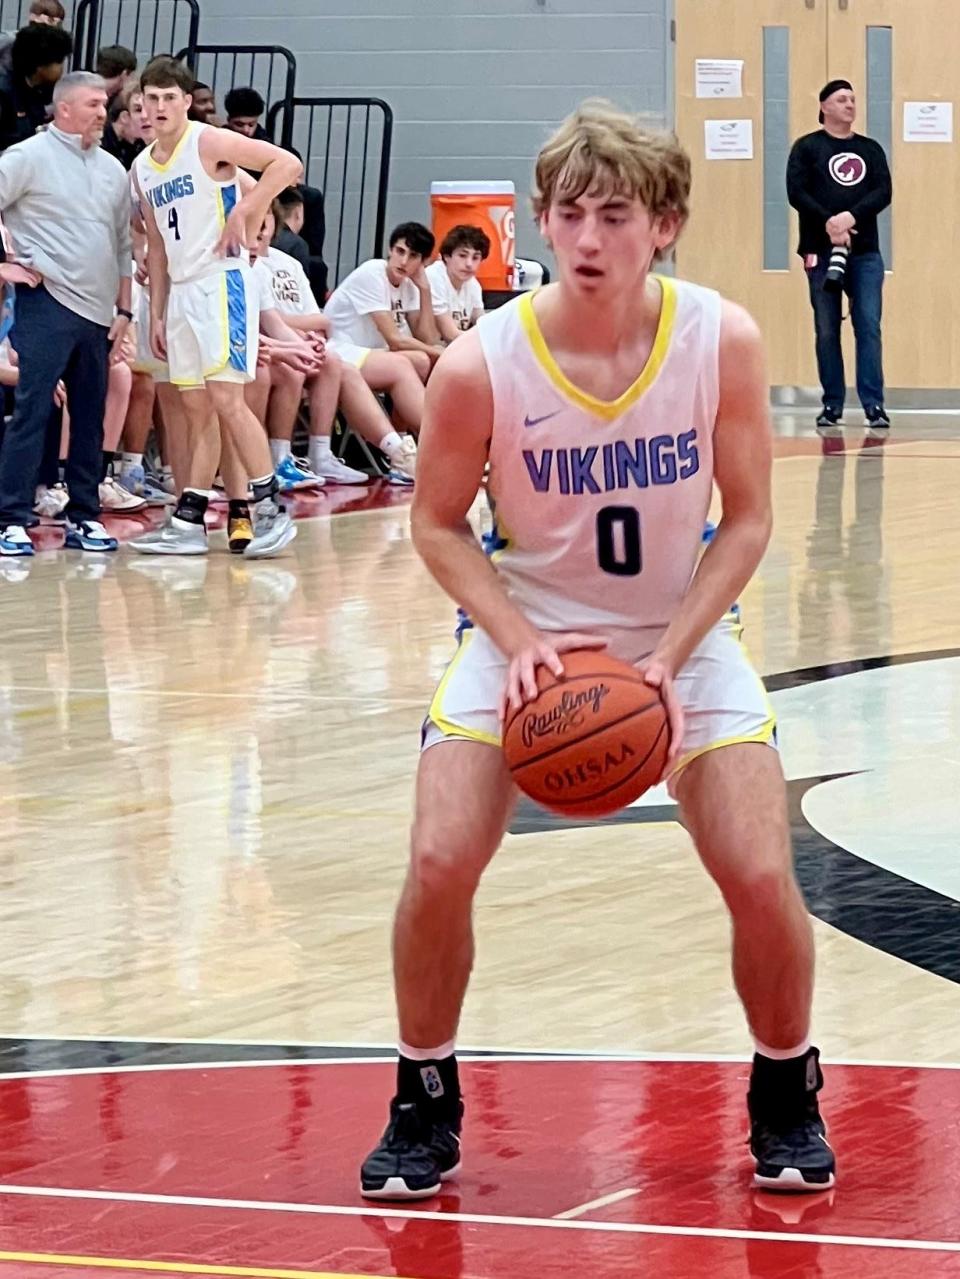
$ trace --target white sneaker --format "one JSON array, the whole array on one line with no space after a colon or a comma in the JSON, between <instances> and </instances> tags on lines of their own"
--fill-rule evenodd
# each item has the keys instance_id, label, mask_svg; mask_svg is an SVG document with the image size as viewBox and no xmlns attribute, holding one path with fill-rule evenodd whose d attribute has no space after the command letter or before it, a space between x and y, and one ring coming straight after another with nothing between
<instances>
[{"instance_id":1,"label":"white sneaker","mask_svg":"<svg viewBox=\"0 0 960 1279\"><path fill-rule=\"evenodd\" d=\"M106 513L117 515L124 515L136 513L145 509L147 504L144 498L130 491L119 483L115 477L108 475L99 487L99 494L101 510Z\"/></svg>"},{"instance_id":2,"label":"white sneaker","mask_svg":"<svg viewBox=\"0 0 960 1279\"><path fill-rule=\"evenodd\" d=\"M365 473L350 467L329 451L316 459L316 465L312 467L313 471L326 482L335 484L352 485L366 484L370 481L371 477Z\"/></svg>"},{"instance_id":3,"label":"white sneaker","mask_svg":"<svg viewBox=\"0 0 960 1279\"><path fill-rule=\"evenodd\" d=\"M142 554L173 555L206 555L208 551L207 534L204 526L191 523L171 515L167 523L129 542L130 548Z\"/></svg>"},{"instance_id":4,"label":"white sneaker","mask_svg":"<svg viewBox=\"0 0 960 1279\"><path fill-rule=\"evenodd\" d=\"M389 457L390 469L387 476L388 482L403 485L414 484L417 460L417 445L411 436L407 435L402 437L401 446Z\"/></svg>"},{"instance_id":5,"label":"white sneaker","mask_svg":"<svg viewBox=\"0 0 960 1279\"><path fill-rule=\"evenodd\" d=\"M265 498L253 507L253 525L254 537L243 552L245 558L269 558L280 553L297 536L297 530L290 517L280 505L272 498Z\"/></svg>"},{"instance_id":6,"label":"white sneaker","mask_svg":"<svg viewBox=\"0 0 960 1279\"><path fill-rule=\"evenodd\" d=\"M53 519L58 519L62 516L69 501L69 494L66 487L61 481L52 487L38 486L36 490L34 512L38 516Z\"/></svg>"}]
</instances>

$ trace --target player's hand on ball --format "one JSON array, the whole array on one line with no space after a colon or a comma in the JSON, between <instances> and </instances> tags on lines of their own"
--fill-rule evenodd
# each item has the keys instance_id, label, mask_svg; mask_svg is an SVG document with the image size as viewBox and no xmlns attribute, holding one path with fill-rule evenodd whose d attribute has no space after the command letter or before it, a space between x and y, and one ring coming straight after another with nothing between
<instances>
[{"instance_id":1,"label":"player's hand on ball","mask_svg":"<svg viewBox=\"0 0 960 1279\"><path fill-rule=\"evenodd\" d=\"M638 668L643 675L645 684L658 689L667 713L670 737L669 750L661 780L667 777L674 768L680 753L684 732L684 719L683 710L675 690L672 673L664 662L654 656L644 663L638 663Z\"/></svg>"},{"instance_id":2,"label":"player's hand on ball","mask_svg":"<svg viewBox=\"0 0 960 1279\"><path fill-rule=\"evenodd\" d=\"M574 633L545 636L541 634L515 654L509 665L506 684L500 705L500 719L502 724L509 713L518 711L526 704L536 699L539 692L535 673L538 667L545 666L557 677L564 675L561 653L579 649L604 649L608 643L603 637Z\"/></svg>"}]
</instances>

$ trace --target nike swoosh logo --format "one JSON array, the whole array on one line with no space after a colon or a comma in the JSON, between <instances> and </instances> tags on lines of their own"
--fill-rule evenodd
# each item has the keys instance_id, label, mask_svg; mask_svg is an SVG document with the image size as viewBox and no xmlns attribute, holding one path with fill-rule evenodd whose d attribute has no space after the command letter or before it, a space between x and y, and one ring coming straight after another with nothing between
<instances>
[{"instance_id":1,"label":"nike swoosh logo","mask_svg":"<svg viewBox=\"0 0 960 1279\"><path fill-rule=\"evenodd\" d=\"M531 418L529 415L525 416L524 425L527 428L532 428L558 415L561 411L560 409L539 417Z\"/></svg>"}]
</instances>

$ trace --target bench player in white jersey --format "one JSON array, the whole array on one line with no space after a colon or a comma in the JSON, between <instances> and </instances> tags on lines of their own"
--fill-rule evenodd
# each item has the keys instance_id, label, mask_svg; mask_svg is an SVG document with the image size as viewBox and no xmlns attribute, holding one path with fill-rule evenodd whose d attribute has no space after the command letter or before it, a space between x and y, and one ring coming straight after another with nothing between
<instances>
[{"instance_id":1,"label":"bench player in white jersey","mask_svg":"<svg viewBox=\"0 0 960 1279\"><path fill-rule=\"evenodd\" d=\"M654 259L674 242L687 216L690 161L673 137L653 134L606 103L590 102L566 121L537 158L534 206L558 264L558 282L490 314L442 355L429 386L412 523L415 546L437 580L473 620L429 710L418 777L411 861L394 925L394 965L400 1038L397 1089L385 1135L361 1168L361 1193L371 1198L424 1198L459 1168L462 1109L454 1042L473 957L471 915L474 892L508 825L516 797L500 748L500 705L520 706L536 694L535 667L561 672L564 651L599 643L640 668L665 699L671 725L670 786L705 866L723 893L732 920L734 977L756 1045L748 1100L756 1185L815 1192L834 1184L834 1160L818 1110L819 1054L809 1043L813 961L812 929L793 874L784 782L765 693L725 616L761 560L771 529L769 392L762 343L750 316L707 289L649 274ZM495 521L495 566L479 549L467 520L488 460ZM722 521L701 558L701 540L714 482L722 500Z\"/></svg>"},{"instance_id":2,"label":"bench player in white jersey","mask_svg":"<svg viewBox=\"0 0 960 1279\"><path fill-rule=\"evenodd\" d=\"M299 179L302 167L298 158L266 142L188 120L192 75L182 63L165 56L153 59L141 76L145 111L157 138L135 161L133 175L145 214L151 299L151 346L156 359L167 361L171 383L179 388L189 432L189 478L168 525L131 543L138 552L164 554L204 554L207 548L204 515L221 454L221 438L251 479L254 536L244 554L252 558L276 554L295 537L295 527L277 500L278 487L264 430L244 401L243 386L255 378L258 336L257 300L250 276L248 252L275 195ZM241 194L238 169L258 170L261 179L245 194Z\"/></svg>"}]
</instances>

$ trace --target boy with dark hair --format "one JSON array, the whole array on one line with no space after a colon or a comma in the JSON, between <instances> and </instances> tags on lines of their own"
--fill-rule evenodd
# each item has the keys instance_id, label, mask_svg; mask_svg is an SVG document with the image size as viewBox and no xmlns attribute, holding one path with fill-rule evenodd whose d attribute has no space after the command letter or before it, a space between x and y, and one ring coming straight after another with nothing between
<instances>
[{"instance_id":1,"label":"boy with dark hair","mask_svg":"<svg viewBox=\"0 0 960 1279\"><path fill-rule=\"evenodd\" d=\"M189 119L202 123L222 127L224 121L217 116L214 90L210 86L200 81L195 81L191 95L192 101L188 114Z\"/></svg>"},{"instance_id":2,"label":"boy with dark hair","mask_svg":"<svg viewBox=\"0 0 960 1279\"><path fill-rule=\"evenodd\" d=\"M325 311L333 326L332 346L344 359L363 369L370 354L382 351L400 353L412 362L422 382L426 382L440 352L439 339L433 309L430 285L425 272L424 262L434 250L434 235L422 224L410 222L396 226L390 237L390 251L387 259L371 259L357 267L337 288L329 299Z\"/></svg>"},{"instance_id":3,"label":"boy with dark hair","mask_svg":"<svg viewBox=\"0 0 960 1279\"><path fill-rule=\"evenodd\" d=\"M96 72L105 82L109 106L137 71L137 57L133 51L123 46L115 45L102 47L97 53Z\"/></svg>"},{"instance_id":4,"label":"boy with dark hair","mask_svg":"<svg viewBox=\"0 0 960 1279\"><path fill-rule=\"evenodd\" d=\"M125 169L129 171L137 155L143 150L145 145L142 134L143 104L142 92L138 81L129 81L115 97L109 109L108 120L101 144L104 150L118 159Z\"/></svg>"},{"instance_id":5,"label":"boy with dark hair","mask_svg":"<svg viewBox=\"0 0 960 1279\"><path fill-rule=\"evenodd\" d=\"M226 95L224 101L227 128L252 138L269 141L269 136L260 123L260 119L265 109L265 103L260 94L253 87L239 87L230 90Z\"/></svg>"},{"instance_id":6,"label":"boy with dark hair","mask_svg":"<svg viewBox=\"0 0 960 1279\"><path fill-rule=\"evenodd\" d=\"M17 33L12 45L9 71L0 71L0 150L27 139L48 123L54 87L63 74L65 62L73 50L72 36L61 28L40 24L29 24Z\"/></svg>"},{"instance_id":7,"label":"boy with dark hair","mask_svg":"<svg viewBox=\"0 0 960 1279\"><path fill-rule=\"evenodd\" d=\"M440 258L428 267L426 273L431 286L433 306L439 332L445 342L450 343L474 325L484 313L482 289L476 277L479 267L490 254L490 239L480 227L463 224L450 229L440 247Z\"/></svg>"},{"instance_id":8,"label":"boy with dark hair","mask_svg":"<svg viewBox=\"0 0 960 1279\"><path fill-rule=\"evenodd\" d=\"M61 27L65 17L65 9L59 0L33 0L28 13L28 23Z\"/></svg>"},{"instance_id":9,"label":"boy with dark hair","mask_svg":"<svg viewBox=\"0 0 960 1279\"><path fill-rule=\"evenodd\" d=\"M273 247L295 259L308 274L311 268L309 247L301 234L304 223L304 199L298 188L288 188L277 197L274 210L276 223L276 228L272 243Z\"/></svg>"}]
</instances>

